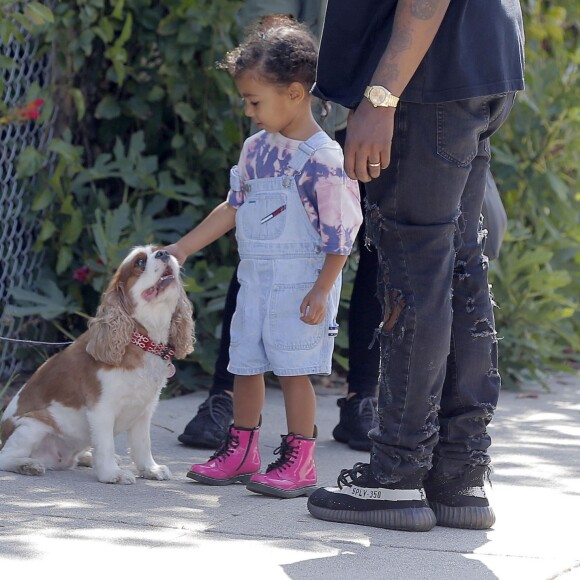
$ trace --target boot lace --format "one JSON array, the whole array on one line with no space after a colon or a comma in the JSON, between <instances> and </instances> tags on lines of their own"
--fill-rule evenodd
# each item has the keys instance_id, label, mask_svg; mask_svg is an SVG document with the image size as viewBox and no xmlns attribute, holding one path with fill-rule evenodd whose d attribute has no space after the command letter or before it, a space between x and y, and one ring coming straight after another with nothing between
<instances>
[{"instance_id":1,"label":"boot lace","mask_svg":"<svg viewBox=\"0 0 580 580\"><path fill-rule=\"evenodd\" d=\"M371 426L375 426L378 424L377 401L376 397L366 397L361 399L358 409L358 413L361 419L367 424Z\"/></svg>"},{"instance_id":2,"label":"boot lace","mask_svg":"<svg viewBox=\"0 0 580 580\"><path fill-rule=\"evenodd\" d=\"M223 461L230 455L239 447L240 443L238 436L229 432L223 442L210 458L210 461L214 459L218 459L219 461Z\"/></svg>"},{"instance_id":3,"label":"boot lace","mask_svg":"<svg viewBox=\"0 0 580 580\"><path fill-rule=\"evenodd\" d=\"M266 472L269 472L276 469L285 469L294 463L298 456L298 445L292 445L296 437L295 433L291 433L282 438L282 442L280 446L273 451L274 455L281 455L278 459L268 465Z\"/></svg>"},{"instance_id":4,"label":"boot lace","mask_svg":"<svg viewBox=\"0 0 580 580\"><path fill-rule=\"evenodd\" d=\"M218 395L209 396L199 407L197 415L209 417L215 424L221 427L228 424L231 420L232 410L232 398L228 395Z\"/></svg>"},{"instance_id":5,"label":"boot lace","mask_svg":"<svg viewBox=\"0 0 580 580\"><path fill-rule=\"evenodd\" d=\"M362 462L358 462L350 469L342 469L337 479L338 488L351 487L354 485L364 484L368 477L370 468L370 465Z\"/></svg>"}]
</instances>

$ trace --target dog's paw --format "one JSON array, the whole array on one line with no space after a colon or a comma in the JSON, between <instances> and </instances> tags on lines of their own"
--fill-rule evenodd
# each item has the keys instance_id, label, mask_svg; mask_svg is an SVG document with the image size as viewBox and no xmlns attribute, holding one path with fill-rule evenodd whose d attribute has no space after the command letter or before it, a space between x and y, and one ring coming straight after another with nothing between
<instances>
[{"instance_id":1,"label":"dog's paw","mask_svg":"<svg viewBox=\"0 0 580 580\"><path fill-rule=\"evenodd\" d=\"M118 484L125 484L123 485L135 484L136 479L133 473L127 470L119 469L114 471L101 474L98 475L98 480L103 483Z\"/></svg>"},{"instance_id":2,"label":"dog's paw","mask_svg":"<svg viewBox=\"0 0 580 580\"><path fill-rule=\"evenodd\" d=\"M38 461L30 460L29 462L23 463L18 466L18 473L26 475L39 476L44 474L46 470L44 465Z\"/></svg>"},{"instance_id":3,"label":"dog's paw","mask_svg":"<svg viewBox=\"0 0 580 580\"><path fill-rule=\"evenodd\" d=\"M170 471L166 466L162 465L155 465L154 467L147 468L140 470L140 474L143 478L147 479L156 480L168 480L172 479L172 475Z\"/></svg>"},{"instance_id":4,"label":"dog's paw","mask_svg":"<svg viewBox=\"0 0 580 580\"><path fill-rule=\"evenodd\" d=\"M82 452L77 456L76 461L77 466L82 467L92 467L93 463L93 459L91 451L86 451Z\"/></svg>"}]
</instances>

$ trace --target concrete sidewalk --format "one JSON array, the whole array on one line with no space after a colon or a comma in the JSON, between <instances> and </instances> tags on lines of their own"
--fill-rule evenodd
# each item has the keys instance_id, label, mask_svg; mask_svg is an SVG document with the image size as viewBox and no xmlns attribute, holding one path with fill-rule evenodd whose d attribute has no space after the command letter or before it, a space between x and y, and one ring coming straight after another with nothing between
<instances>
[{"instance_id":1,"label":"concrete sidewalk","mask_svg":"<svg viewBox=\"0 0 580 580\"><path fill-rule=\"evenodd\" d=\"M490 494L498 520L490 531L468 531L436 527L428 533L406 533L352 525L340 525L313 519L306 510L306 498L279 500L250 493L241 485L219 488L203 486L184 477L191 462L206 461L208 452L182 447L175 439L205 397L206 391L159 403L152 429L154 457L171 468L175 479L165 482L138 480L134 487L99 484L90 469L49 473L42 477L26 477L0 471L0 573L3 578L32 578L39 573L57 579L135 576L189 578L281 579L415 579L432 578L484 580L496 578L512 580L580 579L580 540L575 524L580 517L580 376L558 376L551 381L551 392L502 393L496 416L490 427L495 474ZM368 459L368 455L332 441L331 433L339 415L335 395L319 394L317 463L320 484L334 485L340 469ZM261 438L264 462L268 464L286 426L281 391L268 389ZM119 439L118 452L125 455L124 440Z\"/></svg>"}]
</instances>

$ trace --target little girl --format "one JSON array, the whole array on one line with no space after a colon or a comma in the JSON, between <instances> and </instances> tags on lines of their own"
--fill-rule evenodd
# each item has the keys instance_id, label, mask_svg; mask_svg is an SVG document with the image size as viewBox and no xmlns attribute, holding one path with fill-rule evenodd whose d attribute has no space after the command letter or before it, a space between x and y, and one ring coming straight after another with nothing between
<instances>
[{"instance_id":1,"label":"little girl","mask_svg":"<svg viewBox=\"0 0 580 580\"><path fill-rule=\"evenodd\" d=\"M362 220L357 182L348 178L343 169L343 156L340 147L323 132L312 117L310 89L314 82L317 57L316 42L306 27L285 16L269 16L258 21L238 48L227 55L225 64L245 102L245 113L260 131L245 141L238 165L232 168L228 199L212 211L199 225L167 249L181 262L235 227L240 259L238 276L241 287L232 323L229 371L234 374L234 419L225 442L206 463L192 465L187 477L209 485L226 485L242 481L253 492L285 498L307 495L315 489L317 479L314 459L316 398L308 374L330 374L341 282L341 273ZM261 474L258 438L265 393L264 373L269 370L279 377L284 396L288 433L275 453L280 457Z\"/></svg>"}]
</instances>

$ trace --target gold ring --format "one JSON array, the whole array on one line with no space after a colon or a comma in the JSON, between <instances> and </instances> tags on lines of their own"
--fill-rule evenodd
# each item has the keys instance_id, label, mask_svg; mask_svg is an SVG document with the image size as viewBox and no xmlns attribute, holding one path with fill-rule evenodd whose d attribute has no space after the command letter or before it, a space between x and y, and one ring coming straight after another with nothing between
<instances>
[{"instance_id":1,"label":"gold ring","mask_svg":"<svg viewBox=\"0 0 580 580\"><path fill-rule=\"evenodd\" d=\"M381 166L381 163L380 162L376 163L373 163L369 162L367 163L369 167L377 167Z\"/></svg>"}]
</instances>

